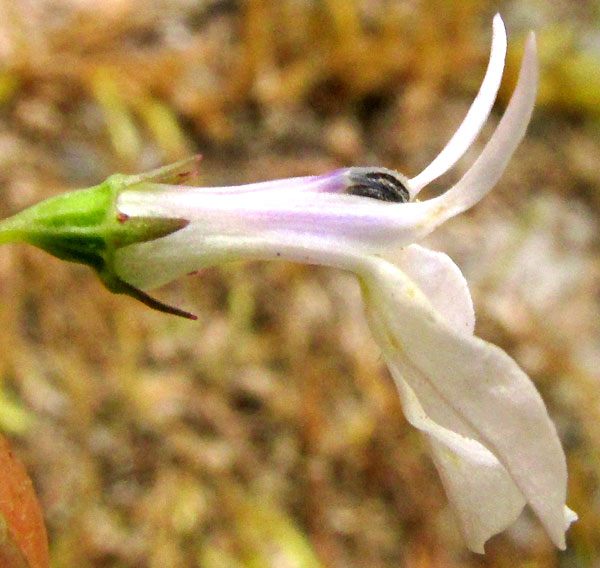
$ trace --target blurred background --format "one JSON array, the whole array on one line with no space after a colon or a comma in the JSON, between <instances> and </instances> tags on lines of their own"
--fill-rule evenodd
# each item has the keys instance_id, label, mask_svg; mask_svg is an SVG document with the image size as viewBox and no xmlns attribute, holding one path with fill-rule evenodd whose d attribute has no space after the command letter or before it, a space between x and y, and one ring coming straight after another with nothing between
<instances>
[{"instance_id":1,"label":"blurred background","mask_svg":"<svg viewBox=\"0 0 600 568\"><path fill-rule=\"evenodd\" d=\"M1 0L0 5L0 213L3 217L64 190L98 184L113 172L134 173L202 152L199 185L218 185L320 173L347 165L380 165L414 176L438 153L463 118L486 71L494 12L502 12L509 34L508 64L499 102L483 134L456 168L427 191L430 196L463 174L493 130L514 86L527 30L537 30L542 71L539 101L528 134L496 189L473 210L445 224L427 242L452 256L470 282L478 318L477 334L504 347L534 379L560 432L570 466L569 506L581 515L568 534L568 551L558 553L528 510L512 528L488 542L486 557L467 552L435 470L418 433L403 419L396 392L365 323L358 287L350 275L327 269L281 262L232 264L207 270L159 290L155 295L200 315L196 323L156 313L129 298L110 295L87 268L63 263L37 250L17 245L2 247L0 258L0 428L27 466L39 494L49 532L53 567L256 568L600 566L600 175L600 3L596 0L443 1L345 0Z\"/></svg>"}]
</instances>

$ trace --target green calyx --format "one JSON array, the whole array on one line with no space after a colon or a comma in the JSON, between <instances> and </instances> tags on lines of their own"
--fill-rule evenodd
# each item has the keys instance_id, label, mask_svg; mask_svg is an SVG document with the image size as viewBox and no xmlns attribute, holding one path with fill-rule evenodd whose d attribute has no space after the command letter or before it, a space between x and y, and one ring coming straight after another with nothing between
<instances>
[{"instance_id":1,"label":"green calyx","mask_svg":"<svg viewBox=\"0 0 600 568\"><path fill-rule=\"evenodd\" d=\"M129 295L154 309L195 320L193 315L174 307L163 304L122 280L114 271L114 254L120 247L153 240L169 235L187 226L188 220L177 218L130 217L118 212L116 205L119 193L134 186L138 190L142 189L144 184L180 180L189 173L181 170L190 165L191 159L144 174L129 176L118 174L111 176L102 184L89 188L69 192L50 198L0 222L0 243L23 242L33 245L63 260L87 265L94 269L107 289L114 293Z\"/></svg>"}]
</instances>

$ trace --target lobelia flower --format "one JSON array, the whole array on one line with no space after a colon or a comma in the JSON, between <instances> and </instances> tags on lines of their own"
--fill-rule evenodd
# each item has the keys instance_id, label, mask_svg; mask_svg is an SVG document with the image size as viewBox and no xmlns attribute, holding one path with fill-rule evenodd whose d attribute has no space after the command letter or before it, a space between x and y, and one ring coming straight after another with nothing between
<instances>
[{"instance_id":1,"label":"lobelia flower","mask_svg":"<svg viewBox=\"0 0 600 568\"><path fill-rule=\"evenodd\" d=\"M447 255L414 244L447 220L473 206L495 185L525 132L534 106L538 77L535 37L529 35L516 89L499 124L477 160L457 184L438 197L424 201L414 201L421 189L452 167L476 138L493 105L502 76L506 49L506 36L501 17L495 16L490 61L482 86L464 121L443 150L423 172L411 179L384 168L345 168L326 174L229 187L197 188L166 184L183 178L188 161L137 176L112 176L104 184L52 198L0 223L0 242L26 241L61 258L91 265L111 291L131 295L156 309L192 318L191 314L159 302L143 292L201 267L239 259L281 259L333 266L353 272L360 281L369 324L396 383L407 420L423 432L469 549L483 553L485 540L509 526L528 503L557 547L565 549L565 530L578 517L565 506L567 477L565 455L543 402L530 379L504 351L474 336L474 313L468 287L459 269Z\"/></svg>"}]
</instances>

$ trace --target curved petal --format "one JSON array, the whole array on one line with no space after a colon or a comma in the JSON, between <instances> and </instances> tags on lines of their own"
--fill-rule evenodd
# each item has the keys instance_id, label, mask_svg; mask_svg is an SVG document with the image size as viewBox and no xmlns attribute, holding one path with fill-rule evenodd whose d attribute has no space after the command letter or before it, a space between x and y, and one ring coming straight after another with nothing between
<instances>
[{"instance_id":1,"label":"curved petal","mask_svg":"<svg viewBox=\"0 0 600 568\"><path fill-rule=\"evenodd\" d=\"M409 180L411 192L413 198L419 193L421 189L450 169L467 150L479 133L487 119L495 100L500 85L504 67L507 43L505 27L500 15L496 14L493 21L493 36L489 64L479 91L464 120L450 140L438 155L420 174Z\"/></svg>"},{"instance_id":2,"label":"curved petal","mask_svg":"<svg viewBox=\"0 0 600 568\"><path fill-rule=\"evenodd\" d=\"M401 362L405 379L423 403L420 391L431 390L459 420L451 429L481 442L502 464L519 490L533 509L556 545L564 549L566 481L566 463L559 439L542 400L531 381L512 359L499 348L470 335L455 332L435 310L419 288L399 270L388 262L372 259L369 271L363 271L365 301L371 313L371 324L390 362ZM459 431L461 422L475 435Z\"/></svg>"},{"instance_id":3,"label":"curved petal","mask_svg":"<svg viewBox=\"0 0 600 568\"><path fill-rule=\"evenodd\" d=\"M432 215L424 224L429 232L451 217L456 215L471 207L485 196L499 180L509 160L525 134L535 103L539 73L537 60L535 36L532 32L528 38L517 85L506 110L496 130L478 158L457 184L439 197L423 202L431 208Z\"/></svg>"},{"instance_id":4,"label":"curved petal","mask_svg":"<svg viewBox=\"0 0 600 568\"><path fill-rule=\"evenodd\" d=\"M469 549L474 552L484 554L484 545L489 538L503 531L515 522L521 513L526 501L504 468L488 450L476 442L466 438L457 447L449 446L444 442L436 439L438 427L432 422L430 426L430 444L432 458L439 473L448 498L458 518L461 532Z\"/></svg>"},{"instance_id":5,"label":"curved petal","mask_svg":"<svg viewBox=\"0 0 600 568\"><path fill-rule=\"evenodd\" d=\"M474 333L475 319L473 304L467 283L458 267L449 256L443 253L431 250L415 244L406 247L393 253L384 255L386 259L396 265L416 284L429 300L433 306L446 320L449 325L458 332L470 334Z\"/></svg>"},{"instance_id":6,"label":"curved petal","mask_svg":"<svg viewBox=\"0 0 600 568\"><path fill-rule=\"evenodd\" d=\"M441 404L439 399L423 397L419 398L402 378L398 369L391 363L390 368L398 388L405 416L412 425L423 432L429 440L432 457L441 478L449 500L459 520L461 531L469 548L475 552L484 553L484 543L492 536L502 531L517 519L526 502L523 496L504 468L493 454L474 438L462 435L452 429L446 428L430 418L423 405L437 407Z\"/></svg>"},{"instance_id":7,"label":"curved petal","mask_svg":"<svg viewBox=\"0 0 600 568\"><path fill-rule=\"evenodd\" d=\"M403 365L401 354L394 350L384 330L383 323L367 308L370 326L385 355L386 361L397 386L405 415L408 421L425 435L429 442L431 454L459 523L467 545L474 552L483 553L485 542L492 536L505 529L517 518L526 502L523 496L504 468L493 454L478 441L476 433L429 387L423 377L415 378L416 370ZM387 258L399 267L420 289L452 328L459 333L473 334L474 315L471 297L465 280L455 263L445 254L429 250L418 245L412 245ZM406 372L413 375L412 383L420 386L418 395L402 377Z\"/></svg>"}]
</instances>

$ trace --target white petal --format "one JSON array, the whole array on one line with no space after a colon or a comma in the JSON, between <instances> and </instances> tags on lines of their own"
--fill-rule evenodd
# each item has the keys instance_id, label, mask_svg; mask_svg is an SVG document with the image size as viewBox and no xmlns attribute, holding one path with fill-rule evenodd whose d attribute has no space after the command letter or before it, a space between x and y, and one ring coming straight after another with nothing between
<instances>
[{"instance_id":1,"label":"white petal","mask_svg":"<svg viewBox=\"0 0 600 568\"><path fill-rule=\"evenodd\" d=\"M508 355L498 348L475 337L455 332L433 308L421 291L399 270L390 263L372 260L370 273L363 272L365 300L372 312L371 321L379 322L379 333L386 333L388 358L402 361L404 378L421 399L420 390L430 389L476 434L476 438L500 461L537 515L555 544L564 549L566 481L566 467L565 458L553 424L550 420L543 402L531 381Z\"/></svg>"},{"instance_id":2,"label":"white petal","mask_svg":"<svg viewBox=\"0 0 600 568\"><path fill-rule=\"evenodd\" d=\"M463 535L469 548L475 552L484 553L484 543L492 536L502 531L516 520L526 502L524 498L504 468L492 453L476 440L439 425L429 417L415 393L401 377L392 364L391 368L399 390L405 416L410 423L427 435L430 443L431 453L443 483L450 502L457 515ZM425 399L426 404L439 406L440 401L433 398Z\"/></svg>"},{"instance_id":3,"label":"white petal","mask_svg":"<svg viewBox=\"0 0 600 568\"><path fill-rule=\"evenodd\" d=\"M516 520L526 502L522 494L504 467L488 449L478 441L478 435L436 392L416 370L404 361L402 356L390 343L384 325L371 310L367 310L370 324L376 339L384 352L387 364L397 385L406 419L414 426L423 432L429 442L431 454L453 509L457 515L461 531L469 548L476 553L484 553L484 543L492 536L504 530ZM564 510L565 531L578 516L565 505ZM413 390L403 378L403 374L411 377L411 383L418 387L418 393Z\"/></svg>"},{"instance_id":4,"label":"white petal","mask_svg":"<svg viewBox=\"0 0 600 568\"><path fill-rule=\"evenodd\" d=\"M410 245L398 251L384 255L386 259L395 264L416 284L429 300L433 306L446 320L449 325L458 332L472 334L474 330L475 318L472 300L467 283L457 265L444 253L430 250L419 245Z\"/></svg>"},{"instance_id":5,"label":"white petal","mask_svg":"<svg viewBox=\"0 0 600 568\"><path fill-rule=\"evenodd\" d=\"M409 181L412 197L416 196L422 188L449 170L467 150L477 136L488 117L495 100L501 81L506 53L506 31L500 15L496 14L493 21L493 36L489 63L486 74L479 91L463 122L448 143L436 158L419 174Z\"/></svg>"},{"instance_id":6,"label":"white petal","mask_svg":"<svg viewBox=\"0 0 600 568\"><path fill-rule=\"evenodd\" d=\"M426 435L431 449L431 453L467 544L473 552L484 553L484 544L490 537L505 529L517 518L525 504L525 499L497 458L477 440L477 435L433 389L429 388L426 380L414 376L418 371L403 364L403 355L394 349L385 330L385 326L371 310L367 309L371 328L385 355L386 360L397 385L406 419ZM412 245L387 258L399 267L427 297L433 306L453 329L460 333L472 334L474 325L473 305L466 282L459 269L447 255L429 250L417 245ZM420 386L418 396L402 377L403 373L412 373L412 383Z\"/></svg>"},{"instance_id":7,"label":"white petal","mask_svg":"<svg viewBox=\"0 0 600 568\"><path fill-rule=\"evenodd\" d=\"M449 218L462 212L471 207L489 192L499 180L508 162L524 135L532 113L536 97L538 78L538 68L535 37L532 32L527 41L522 65L517 85L506 111L493 135L476 161L456 185L439 197L425 202L431 209L432 215L425 223L428 233Z\"/></svg>"}]
</instances>

